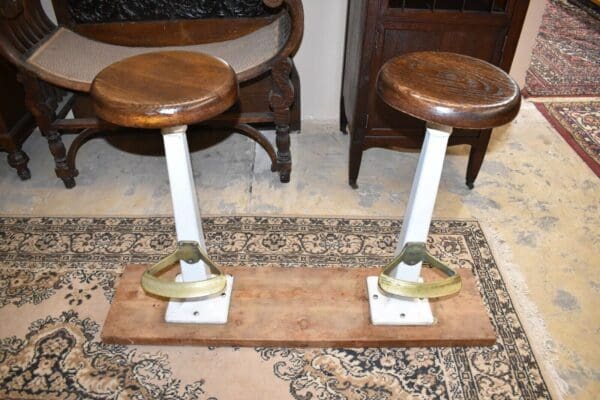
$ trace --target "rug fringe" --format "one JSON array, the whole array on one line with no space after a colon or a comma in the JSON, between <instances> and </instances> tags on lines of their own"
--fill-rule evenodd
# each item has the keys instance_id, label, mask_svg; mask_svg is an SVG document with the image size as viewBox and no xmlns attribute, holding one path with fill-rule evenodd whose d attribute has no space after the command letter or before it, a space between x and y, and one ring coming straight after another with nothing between
<instances>
[{"instance_id":1,"label":"rug fringe","mask_svg":"<svg viewBox=\"0 0 600 400\"><path fill-rule=\"evenodd\" d=\"M501 234L492 227L484 226L479 223L496 261L519 317L528 337L532 350L541 369L551 394L553 398L563 399L569 391L569 385L560 375L555 366L558 361L558 354L555 342L548 331L545 323L541 316L537 307L529 297L529 290L525 278L521 272L521 268L514 260L512 252L506 241L502 239Z\"/></svg>"}]
</instances>

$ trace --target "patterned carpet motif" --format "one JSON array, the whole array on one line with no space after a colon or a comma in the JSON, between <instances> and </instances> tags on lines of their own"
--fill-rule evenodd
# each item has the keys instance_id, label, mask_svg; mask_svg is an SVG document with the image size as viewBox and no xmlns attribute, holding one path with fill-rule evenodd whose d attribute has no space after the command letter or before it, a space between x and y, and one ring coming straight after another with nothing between
<instances>
[{"instance_id":1,"label":"patterned carpet motif","mask_svg":"<svg viewBox=\"0 0 600 400\"><path fill-rule=\"evenodd\" d=\"M497 344L487 348L334 349L150 347L105 345L99 341L99 333L122 268L129 263L153 263L175 247L173 222L170 218L24 218L5 217L0 219L0 399L285 399L386 400L411 399L550 399L549 393L483 232L477 221L434 221L428 245L433 253L455 268L470 268L478 278L481 292L498 336ZM231 266L248 265L259 268L267 265L359 268L363 266L382 266L392 256L401 222L389 219L299 218L289 217L218 217L204 219L209 254L218 263Z\"/></svg>"},{"instance_id":2,"label":"patterned carpet motif","mask_svg":"<svg viewBox=\"0 0 600 400\"><path fill-rule=\"evenodd\" d=\"M598 20L581 8L562 0L550 0L547 6L532 57L532 63L527 73L525 94L534 97L555 96L567 97L580 96L598 96L600 92L600 24Z\"/></svg>"},{"instance_id":3,"label":"patterned carpet motif","mask_svg":"<svg viewBox=\"0 0 600 400\"><path fill-rule=\"evenodd\" d=\"M541 103L535 104L538 108L567 142L573 148L595 173L600 178L600 101L594 102L569 102Z\"/></svg>"}]
</instances>

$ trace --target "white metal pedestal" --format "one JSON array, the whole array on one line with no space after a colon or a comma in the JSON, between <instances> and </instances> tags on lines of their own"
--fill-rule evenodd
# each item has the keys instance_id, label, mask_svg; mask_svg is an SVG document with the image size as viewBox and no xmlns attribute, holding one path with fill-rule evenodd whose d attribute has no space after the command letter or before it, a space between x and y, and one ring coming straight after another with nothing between
<instances>
[{"instance_id":1,"label":"white metal pedestal","mask_svg":"<svg viewBox=\"0 0 600 400\"><path fill-rule=\"evenodd\" d=\"M162 130L176 228L177 240L197 242L204 251L206 248L194 180L186 134L187 126L178 126ZM233 277L228 275L226 288L224 293L201 298L181 300L171 300L168 305L165 318L166 322L214 324L223 324L227 322L233 282ZM182 260L180 264L182 273L177 279L181 282L190 282L204 280L211 277L209 269L202 260L194 264L189 264Z\"/></svg>"},{"instance_id":2,"label":"white metal pedestal","mask_svg":"<svg viewBox=\"0 0 600 400\"><path fill-rule=\"evenodd\" d=\"M227 275L227 285L223 293L201 298L181 300L179 299L173 299L169 302L165 316L165 321L171 323L187 323L210 324L223 324L227 323L233 283L233 276ZM177 282L183 282L182 276L178 275L176 279Z\"/></svg>"},{"instance_id":3,"label":"white metal pedestal","mask_svg":"<svg viewBox=\"0 0 600 400\"><path fill-rule=\"evenodd\" d=\"M452 128L428 124L425 137L412 187L409 201L398 243L396 254L400 253L407 242L421 242L426 243L438 190L448 141ZM378 284L378 276L367 277L367 286L369 297L371 320L374 325L430 325L436 323L427 299L416 299L393 296L381 291ZM392 274L394 278L407 281L417 282L421 281L421 263L411 266L401 263Z\"/></svg>"}]
</instances>

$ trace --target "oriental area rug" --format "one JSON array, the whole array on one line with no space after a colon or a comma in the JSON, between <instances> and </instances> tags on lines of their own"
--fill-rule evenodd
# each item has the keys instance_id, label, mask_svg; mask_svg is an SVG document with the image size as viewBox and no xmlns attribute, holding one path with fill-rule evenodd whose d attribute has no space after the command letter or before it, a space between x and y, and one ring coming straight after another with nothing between
<instances>
[{"instance_id":1,"label":"oriental area rug","mask_svg":"<svg viewBox=\"0 0 600 400\"><path fill-rule=\"evenodd\" d=\"M600 177L600 32L599 7L587 0L549 0L547 4L526 78L525 95L532 97L538 109L595 174ZM580 97L592 97L584 100Z\"/></svg>"},{"instance_id":2,"label":"oriental area rug","mask_svg":"<svg viewBox=\"0 0 600 400\"><path fill-rule=\"evenodd\" d=\"M480 291L497 335L497 343L490 347L462 348L354 348L320 349L274 348L220 348L106 345L100 341L99 335L123 267L132 263L154 263L175 248L174 220L166 217L116 218L0 217L0 399L295 399L376 400L421 399L549 399L550 394L482 228L476 220L438 220L433 222L428 247L434 254L453 267L471 269L477 278ZM285 268L311 266L315 268L383 266L393 254L402 221L390 219L228 216L203 218L209 254L218 264L229 266L279 266Z\"/></svg>"},{"instance_id":3,"label":"oriental area rug","mask_svg":"<svg viewBox=\"0 0 600 400\"><path fill-rule=\"evenodd\" d=\"M530 97L555 97L598 96L600 92L600 21L581 7L563 0L549 0L542 21L540 29L533 52L531 65L526 76L526 83L525 94Z\"/></svg>"},{"instance_id":4,"label":"oriental area rug","mask_svg":"<svg viewBox=\"0 0 600 400\"><path fill-rule=\"evenodd\" d=\"M538 109L561 135L565 140L577 153L594 172L600 178L600 101L585 101L581 102L552 102L536 103Z\"/></svg>"}]
</instances>

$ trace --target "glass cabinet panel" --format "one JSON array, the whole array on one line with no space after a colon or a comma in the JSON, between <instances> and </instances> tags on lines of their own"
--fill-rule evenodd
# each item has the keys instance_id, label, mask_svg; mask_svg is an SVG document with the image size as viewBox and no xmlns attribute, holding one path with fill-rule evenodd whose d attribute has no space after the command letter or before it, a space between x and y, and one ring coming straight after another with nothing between
<instances>
[{"instance_id":1,"label":"glass cabinet panel","mask_svg":"<svg viewBox=\"0 0 600 400\"><path fill-rule=\"evenodd\" d=\"M506 11L508 0L389 0L388 7L392 9L411 10L449 11L472 11L485 12L502 13Z\"/></svg>"}]
</instances>

